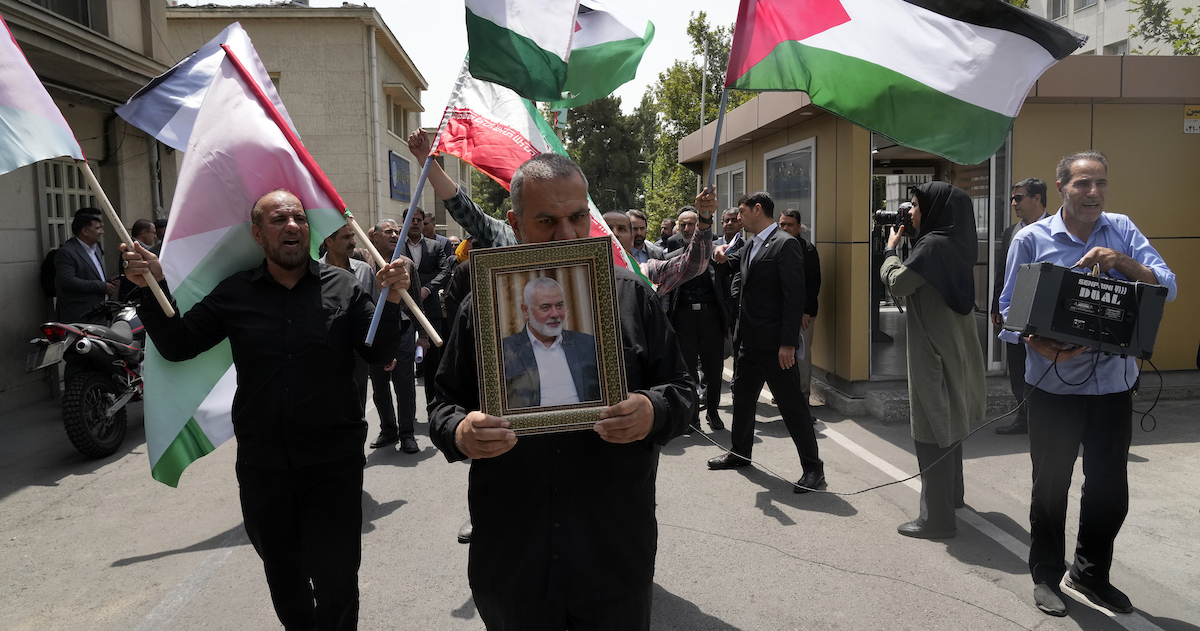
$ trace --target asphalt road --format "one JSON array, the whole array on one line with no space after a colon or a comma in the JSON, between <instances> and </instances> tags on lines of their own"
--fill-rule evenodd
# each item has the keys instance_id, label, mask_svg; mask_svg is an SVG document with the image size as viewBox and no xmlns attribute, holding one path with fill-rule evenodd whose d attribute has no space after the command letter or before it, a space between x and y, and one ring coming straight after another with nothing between
<instances>
[{"instance_id":1,"label":"asphalt road","mask_svg":"<svg viewBox=\"0 0 1200 631\"><path fill-rule=\"evenodd\" d=\"M663 450L658 485L660 531L653 628L662 630L903 629L1127 629L1200 630L1200 463L1195 456L1200 434L1195 401L1160 402L1154 432L1135 431L1130 463L1131 511L1117 543L1113 581L1133 599L1135 614L1116 617L1069 598L1070 616L1052 619L1034 608L1026 563L1030 469L1027 438L998 436L987 427L964 445L968 508L959 510L959 537L941 543L898 536L894 527L915 517L919 488L913 481L851 495L793 493L787 481L801 477L798 458L773 405L760 404L756 457L783 480L761 469L707 472L704 461L720 452L708 439L728 443L728 431L676 439ZM237 497L232 443L190 466L176 490L150 479L139 404L132 409L130 433L122 451L106 460L88 461L73 450L62 431L57 404L45 403L0 416L0 630L125 630L278 629L258 558L244 536ZM370 453L365 477L361 629L482 629L466 580L467 546L456 543L455 533L466 518L467 465L447 463L426 438L427 425L417 423L421 453L410 456L390 449ZM839 416L814 407L830 490L849 494L917 472L907 427ZM1081 470L1078 465L1069 518L1076 521Z\"/></svg>"}]
</instances>

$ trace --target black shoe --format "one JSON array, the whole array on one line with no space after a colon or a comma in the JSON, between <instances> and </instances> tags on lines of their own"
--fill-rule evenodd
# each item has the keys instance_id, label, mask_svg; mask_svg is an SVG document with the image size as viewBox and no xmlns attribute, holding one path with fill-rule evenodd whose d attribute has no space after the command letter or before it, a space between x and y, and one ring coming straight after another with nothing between
<instances>
[{"instance_id":1,"label":"black shoe","mask_svg":"<svg viewBox=\"0 0 1200 631\"><path fill-rule=\"evenodd\" d=\"M1009 425L1001 426L995 428L995 433L1002 435L1019 435L1028 433L1028 427L1027 423L1018 420Z\"/></svg>"},{"instance_id":2,"label":"black shoe","mask_svg":"<svg viewBox=\"0 0 1200 631\"><path fill-rule=\"evenodd\" d=\"M1068 574L1065 582L1066 586L1082 594L1095 604L1116 613L1133 613L1133 607L1128 597L1122 592L1109 583L1089 586L1080 579Z\"/></svg>"},{"instance_id":3,"label":"black shoe","mask_svg":"<svg viewBox=\"0 0 1200 631\"><path fill-rule=\"evenodd\" d=\"M459 530L457 534L457 541L462 544L469 544L472 538L473 528L471 520L467 520Z\"/></svg>"},{"instance_id":4,"label":"black shoe","mask_svg":"<svg viewBox=\"0 0 1200 631\"><path fill-rule=\"evenodd\" d=\"M400 448L404 453L413 454L420 452L420 449L415 438L410 437L400 440Z\"/></svg>"},{"instance_id":5,"label":"black shoe","mask_svg":"<svg viewBox=\"0 0 1200 631\"><path fill-rule=\"evenodd\" d=\"M708 423L712 431L720 431L725 429L725 426L717 414L714 413L707 416Z\"/></svg>"},{"instance_id":6,"label":"black shoe","mask_svg":"<svg viewBox=\"0 0 1200 631\"><path fill-rule=\"evenodd\" d=\"M1056 587L1052 587L1045 583L1039 583L1035 585L1034 595L1035 603L1038 609L1051 616L1062 617L1067 615L1067 608L1065 603L1061 597L1061 594Z\"/></svg>"},{"instance_id":7,"label":"black shoe","mask_svg":"<svg viewBox=\"0 0 1200 631\"><path fill-rule=\"evenodd\" d=\"M956 528L953 526L947 529L938 529L932 528L923 520L920 519L897 526L897 530L899 534L910 537L924 539L939 539L952 538L956 536Z\"/></svg>"},{"instance_id":8,"label":"black shoe","mask_svg":"<svg viewBox=\"0 0 1200 631\"><path fill-rule=\"evenodd\" d=\"M732 452L726 452L726 453L708 460L707 464L710 470L725 470L745 467L751 464L748 460Z\"/></svg>"},{"instance_id":9,"label":"black shoe","mask_svg":"<svg viewBox=\"0 0 1200 631\"><path fill-rule=\"evenodd\" d=\"M793 487L794 493L806 493L812 490L816 490L825 486L825 477L822 471L811 471L805 472L802 477Z\"/></svg>"},{"instance_id":10,"label":"black shoe","mask_svg":"<svg viewBox=\"0 0 1200 631\"><path fill-rule=\"evenodd\" d=\"M373 450L393 444L399 441L399 435L387 433L380 433L378 437L369 445Z\"/></svg>"}]
</instances>

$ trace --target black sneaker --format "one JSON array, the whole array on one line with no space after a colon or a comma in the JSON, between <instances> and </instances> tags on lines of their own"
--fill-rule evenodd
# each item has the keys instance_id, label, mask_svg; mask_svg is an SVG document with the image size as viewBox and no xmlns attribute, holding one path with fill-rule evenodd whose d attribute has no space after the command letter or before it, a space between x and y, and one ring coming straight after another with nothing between
<instances>
[{"instance_id":1,"label":"black sneaker","mask_svg":"<svg viewBox=\"0 0 1200 631\"><path fill-rule=\"evenodd\" d=\"M1102 585L1086 585L1082 580L1069 574L1065 582L1066 586L1078 592L1088 598L1092 603L1116 613L1133 613L1133 607L1129 598L1122 592L1110 583L1106 583Z\"/></svg>"}]
</instances>

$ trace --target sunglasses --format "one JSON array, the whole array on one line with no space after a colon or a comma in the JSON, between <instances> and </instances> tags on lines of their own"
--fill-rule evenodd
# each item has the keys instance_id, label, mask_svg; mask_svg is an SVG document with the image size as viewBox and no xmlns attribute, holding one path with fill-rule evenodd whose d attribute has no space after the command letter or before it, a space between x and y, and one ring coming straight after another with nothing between
<instances>
[{"instance_id":1,"label":"sunglasses","mask_svg":"<svg viewBox=\"0 0 1200 631\"><path fill-rule=\"evenodd\" d=\"M1016 202L1018 203L1030 195L1024 194L1014 194L1010 199L1011 202Z\"/></svg>"}]
</instances>

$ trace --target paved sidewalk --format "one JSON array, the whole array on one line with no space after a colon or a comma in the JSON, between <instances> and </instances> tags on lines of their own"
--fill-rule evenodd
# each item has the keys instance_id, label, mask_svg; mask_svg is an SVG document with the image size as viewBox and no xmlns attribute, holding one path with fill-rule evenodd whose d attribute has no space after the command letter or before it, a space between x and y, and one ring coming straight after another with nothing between
<instances>
[{"instance_id":1,"label":"paved sidewalk","mask_svg":"<svg viewBox=\"0 0 1200 631\"><path fill-rule=\"evenodd\" d=\"M1131 596L1138 615L1110 617L1072 599L1069 618L1049 618L1035 609L1022 547L1027 545L1030 470L1027 438L998 436L986 428L965 445L968 508L960 511L959 537L941 543L899 537L894 526L915 517L918 495L911 485L897 484L855 495L793 494L787 481L801 476L798 458L773 405L760 404L756 457L785 480L756 469L708 472L703 462L720 451L707 438L727 443L728 431L681 438L664 448L658 486L660 532L653 628L664 630L858 629L1200 629L1200 539L1196 535L1200 466L1195 455L1200 436L1195 400L1160 402L1155 432L1135 430L1130 465L1133 505L1117 545L1114 582ZM150 479L138 406L133 407L129 437L120 454L94 462L76 454L63 434L56 404L42 403L0 418L0 630L141 630L278 629L258 559L243 534L233 469L234 447L228 444L190 467L176 490ZM466 581L467 546L456 544L455 533L466 517L467 465L447 462L429 443L426 424L417 423L421 452L412 456L388 449L369 453L365 484L361 629L482 629ZM814 408L831 491L854 492L916 471L907 427ZM1076 521L1079 474L1069 507ZM727 392L722 417L730 421Z\"/></svg>"}]
</instances>

